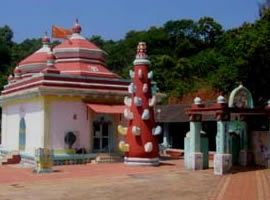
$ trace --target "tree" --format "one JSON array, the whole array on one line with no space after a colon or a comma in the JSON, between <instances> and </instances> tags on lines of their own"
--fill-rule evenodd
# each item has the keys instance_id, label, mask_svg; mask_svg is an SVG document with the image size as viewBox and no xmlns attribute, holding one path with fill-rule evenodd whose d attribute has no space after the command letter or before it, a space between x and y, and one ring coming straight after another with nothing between
<instances>
[{"instance_id":1,"label":"tree","mask_svg":"<svg viewBox=\"0 0 270 200\"><path fill-rule=\"evenodd\" d=\"M213 46L221 36L223 32L222 27L221 25L214 21L214 19L210 17L202 17L198 22L198 29L200 36L207 45Z\"/></svg>"},{"instance_id":2,"label":"tree","mask_svg":"<svg viewBox=\"0 0 270 200\"><path fill-rule=\"evenodd\" d=\"M265 0L264 3L259 3L259 13L260 17L263 17L267 11L268 9L269 11L270 5L270 0Z\"/></svg>"},{"instance_id":3,"label":"tree","mask_svg":"<svg viewBox=\"0 0 270 200\"><path fill-rule=\"evenodd\" d=\"M13 32L9 26L5 25L6 26L0 27L0 41L5 43L10 46L12 45Z\"/></svg>"},{"instance_id":4,"label":"tree","mask_svg":"<svg viewBox=\"0 0 270 200\"><path fill-rule=\"evenodd\" d=\"M89 41L94 43L96 45L101 48L105 47L104 46L105 41L103 40L101 36L95 35L92 36L92 37L88 39Z\"/></svg>"},{"instance_id":5,"label":"tree","mask_svg":"<svg viewBox=\"0 0 270 200\"><path fill-rule=\"evenodd\" d=\"M0 27L0 89L2 88L5 83L6 85L7 78L6 74L7 74L9 68L12 61L11 54L11 48L13 44L12 41L13 33L9 26L5 25L6 26Z\"/></svg>"},{"instance_id":6,"label":"tree","mask_svg":"<svg viewBox=\"0 0 270 200\"><path fill-rule=\"evenodd\" d=\"M168 21L168 22L164 24L164 30L173 41L176 41L183 38L187 38L192 39L192 38L197 39L198 37L198 33L197 24L192 20L186 19L182 19L184 20Z\"/></svg>"},{"instance_id":7,"label":"tree","mask_svg":"<svg viewBox=\"0 0 270 200\"><path fill-rule=\"evenodd\" d=\"M41 48L42 44L41 39L27 39L22 42L23 43L17 44L15 43L11 49L12 62L11 63L11 68L13 68L21 61L25 58L30 55L36 51Z\"/></svg>"}]
</instances>

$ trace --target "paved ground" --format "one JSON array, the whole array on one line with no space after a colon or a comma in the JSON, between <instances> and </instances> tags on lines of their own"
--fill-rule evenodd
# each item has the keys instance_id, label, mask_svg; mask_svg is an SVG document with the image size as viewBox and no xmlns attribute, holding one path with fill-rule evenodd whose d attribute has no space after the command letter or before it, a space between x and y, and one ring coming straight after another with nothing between
<instances>
[{"instance_id":1,"label":"paved ground","mask_svg":"<svg viewBox=\"0 0 270 200\"><path fill-rule=\"evenodd\" d=\"M32 200L30 199L41 200L61 199L70 200L83 199L112 200L126 199L135 200L154 199L156 200L161 199L172 200L176 199L185 200L197 200L201 199L218 200L234 199L241 200L255 199L262 200L270 200L270 170L260 169L249 169L245 171L239 168L234 170L232 174L221 177L213 175L212 169L195 172L188 171L183 169L183 160L171 160L164 161L162 167L129 167L122 164L103 164L97 165L93 164L55 167L56 172L51 174L41 175L32 174L31 169L27 168L20 168L17 166L0 166L0 199L7 200Z\"/></svg>"},{"instance_id":2,"label":"paved ground","mask_svg":"<svg viewBox=\"0 0 270 200\"><path fill-rule=\"evenodd\" d=\"M237 167L239 168L234 168L231 174L222 177L210 199L213 200L266 200L270 200L270 170L261 168L241 168Z\"/></svg>"}]
</instances>

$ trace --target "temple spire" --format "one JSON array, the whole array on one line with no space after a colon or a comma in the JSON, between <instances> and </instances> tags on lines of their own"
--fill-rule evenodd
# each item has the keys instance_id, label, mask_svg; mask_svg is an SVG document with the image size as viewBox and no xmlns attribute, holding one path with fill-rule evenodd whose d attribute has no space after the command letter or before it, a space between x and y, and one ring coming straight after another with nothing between
<instances>
[{"instance_id":1,"label":"temple spire","mask_svg":"<svg viewBox=\"0 0 270 200\"><path fill-rule=\"evenodd\" d=\"M72 32L75 33L80 34L80 33L82 29L79 23L79 22L78 18L76 18L75 23L72 29Z\"/></svg>"},{"instance_id":2,"label":"temple spire","mask_svg":"<svg viewBox=\"0 0 270 200\"><path fill-rule=\"evenodd\" d=\"M145 42L139 42L138 47L137 45L137 50L136 59L135 59L133 64L136 65L144 64L146 65L150 65L150 61L148 60L147 51L147 47Z\"/></svg>"},{"instance_id":3,"label":"temple spire","mask_svg":"<svg viewBox=\"0 0 270 200\"><path fill-rule=\"evenodd\" d=\"M50 43L50 39L49 39L47 31L46 30L45 35L42 40L43 45L49 45Z\"/></svg>"},{"instance_id":4,"label":"temple spire","mask_svg":"<svg viewBox=\"0 0 270 200\"><path fill-rule=\"evenodd\" d=\"M139 44L137 46L137 50L136 59L146 59L148 57L147 54L147 47L145 42L139 42Z\"/></svg>"}]
</instances>

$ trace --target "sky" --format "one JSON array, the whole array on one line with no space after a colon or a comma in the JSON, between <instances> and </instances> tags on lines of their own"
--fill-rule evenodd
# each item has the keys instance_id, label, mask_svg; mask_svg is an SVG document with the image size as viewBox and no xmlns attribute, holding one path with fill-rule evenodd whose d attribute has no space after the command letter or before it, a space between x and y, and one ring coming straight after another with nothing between
<instances>
[{"instance_id":1,"label":"sky","mask_svg":"<svg viewBox=\"0 0 270 200\"><path fill-rule=\"evenodd\" d=\"M99 35L106 40L110 39L117 40L125 37L126 33L131 30L145 30L152 26L161 26L169 20L190 19L197 20L204 16L212 17L226 29L237 27L246 22L254 22L258 17L258 3L265 0L2 0L0 7L0 26L9 25L12 29L14 33L13 41L20 42L28 38L38 38L43 37L45 31L51 32L51 25L57 25L67 28L71 28L77 17L82 27L82 35L89 38L93 35Z\"/></svg>"}]
</instances>

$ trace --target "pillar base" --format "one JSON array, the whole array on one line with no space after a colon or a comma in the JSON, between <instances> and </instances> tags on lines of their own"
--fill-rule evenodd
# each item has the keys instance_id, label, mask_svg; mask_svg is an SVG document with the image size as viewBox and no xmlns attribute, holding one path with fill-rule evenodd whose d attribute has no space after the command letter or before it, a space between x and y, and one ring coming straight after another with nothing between
<instances>
[{"instance_id":1,"label":"pillar base","mask_svg":"<svg viewBox=\"0 0 270 200\"><path fill-rule=\"evenodd\" d=\"M229 172L231 168L232 164L232 155L230 154L215 154L214 157L214 174L217 175L223 175Z\"/></svg>"},{"instance_id":2,"label":"pillar base","mask_svg":"<svg viewBox=\"0 0 270 200\"><path fill-rule=\"evenodd\" d=\"M247 154L248 156L247 150L241 150L239 154L239 164L242 166L247 166Z\"/></svg>"},{"instance_id":3,"label":"pillar base","mask_svg":"<svg viewBox=\"0 0 270 200\"><path fill-rule=\"evenodd\" d=\"M147 158L131 157L124 157L124 164L132 166L159 166L160 164L159 159L158 157L154 158Z\"/></svg>"},{"instance_id":4,"label":"pillar base","mask_svg":"<svg viewBox=\"0 0 270 200\"><path fill-rule=\"evenodd\" d=\"M188 157L188 161L187 165L189 169L194 170L202 170L203 168L203 154L200 152L189 152Z\"/></svg>"},{"instance_id":5,"label":"pillar base","mask_svg":"<svg viewBox=\"0 0 270 200\"><path fill-rule=\"evenodd\" d=\"M33 173L41 174L44 173L52 173L53 171L53 169L51 168L45 168L43 169L33 169Z\"/></svg>"},{"instance_id":6,"label":"pillar base","mask_svg":"<svg viewBox=\"0 0 270 200\"><path fill-rule=\"evenodd\" d=\"M184 152L184 168L186 169L190 169L189 164L190 163L188 159L189 159L188 153L189 154L188 152Z\"/></svg>"},{"instance_id":7,"label":"pillar base","mask_svg":"<svg viewBox=\"0 0 270 200\"><path fill-rule=\"evenodd\" d=\"M268 151L265 155L265 166L266 168L270 169L270 151Z\"/></svg>"}]
</instances>

